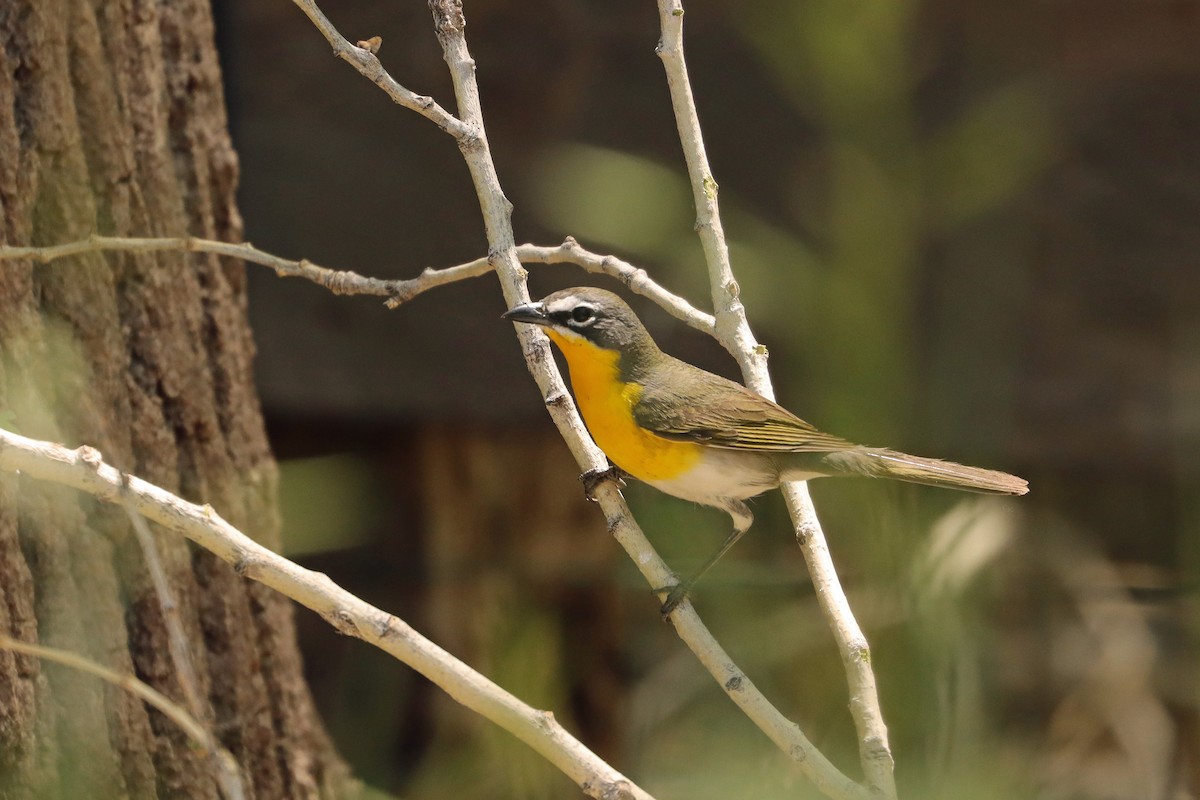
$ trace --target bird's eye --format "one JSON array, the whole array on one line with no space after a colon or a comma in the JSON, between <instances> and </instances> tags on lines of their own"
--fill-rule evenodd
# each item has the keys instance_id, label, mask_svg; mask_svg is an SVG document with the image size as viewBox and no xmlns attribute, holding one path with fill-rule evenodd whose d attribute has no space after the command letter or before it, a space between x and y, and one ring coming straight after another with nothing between
<instances>
[{"instance_id":1,"label":"bird's eye","mask_svg":"<svg viewBox=\"0 0 1200 800\"><path fill-rule=\"evenodd\" d=\"M593 319L594 315L594 310L590 307L585 305L575 306L571 313L572 320L577 323L585 323Z\"/></svg>"}]
</instances>

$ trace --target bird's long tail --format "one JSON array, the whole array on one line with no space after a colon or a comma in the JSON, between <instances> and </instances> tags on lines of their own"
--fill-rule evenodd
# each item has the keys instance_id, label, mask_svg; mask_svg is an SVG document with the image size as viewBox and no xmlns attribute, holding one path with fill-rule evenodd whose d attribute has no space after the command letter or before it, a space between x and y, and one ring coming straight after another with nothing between
<instances>
[{"instance_id":1,"label":"bird's long tail","mask_svg":"<svg viewBox=\"0 0 1200 800\"><path fill-rule=\"evenodd\" d=\"M885 478L947 488L994 494L1023 495L1028 492L1028 484L1024 479L1002 472L963 465L952 462L910 455L885 449L858 447L826 454L823 461L838 474Z\"/></svg>"}]
</instances>

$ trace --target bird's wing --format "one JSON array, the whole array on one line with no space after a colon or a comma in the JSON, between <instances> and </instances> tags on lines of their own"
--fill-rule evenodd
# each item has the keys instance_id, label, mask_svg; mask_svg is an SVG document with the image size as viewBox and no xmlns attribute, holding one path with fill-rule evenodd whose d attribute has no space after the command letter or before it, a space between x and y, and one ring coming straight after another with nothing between
<instances>
[{"instance_id":1,"label":"bird's wing","mask_svg":"<svg viewBox=\"0 0 1200 800\"><path fill-rule=\"evenodd\" d=\"M633 415L640 426L668 439L693 442L722 448L790 452L835 452L856 446L845 440L822 432L785 409L737 383L688 365L686 396L673 385L642 384L642 391L633 409ZM698 401L695 396L702 393L704 400Z\"/></svg>"}]
</instances>

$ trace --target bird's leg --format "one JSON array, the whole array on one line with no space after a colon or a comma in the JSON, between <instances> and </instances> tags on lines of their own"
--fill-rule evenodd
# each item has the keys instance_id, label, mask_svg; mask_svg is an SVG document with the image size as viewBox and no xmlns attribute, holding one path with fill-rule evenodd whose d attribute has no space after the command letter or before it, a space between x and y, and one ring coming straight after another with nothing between
<instances>
[{"instance_id":1,"label":"bird's leg","mask_svg":"<svg viewBox=\"0 0 1200 800\"><path fill-rule=\"evenodd\" d=\"M612 480L616 482L618 489L625 487L625 477L631 477L629 474L615 465L610 464L609 468L599 469L592 469L580 474L579 479L583 485L585 497L588 501L597 502L594 494L595 490L603 481Z\"/></svg>"},{"instance_id":2,"label":"bird's leg","mask_svg":"<svg viewBox=\"0 0 1200 800\"><path fill-rule=\"evenodd\" d=\"M690 590L701 577L714 566L751 527L754 518L746 503L732 498L724 500L720 506L731 515L734 525L734 529L699 570L690 577L677 585L652 590L656 593L667 592L667 596L661 610L664 620L686 599Z\"/></svg>"}]
</instances>

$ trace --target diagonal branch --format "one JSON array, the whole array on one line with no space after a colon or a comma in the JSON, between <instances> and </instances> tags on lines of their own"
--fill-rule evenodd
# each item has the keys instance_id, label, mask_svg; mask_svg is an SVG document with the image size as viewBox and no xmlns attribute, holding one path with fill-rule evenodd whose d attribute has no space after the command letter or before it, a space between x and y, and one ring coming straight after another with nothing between
<instances>
[{"instance_id":1,"label":"diagonal branch","mask_svg":"<svg viewBox=\"0 0 1200 800\"><path fill-rule=\"evenodd\" d=\"M437 124L440 129L449 133L461 142L470 138L472 133L468 126L440 106L430 97L416 94L401 85L390 76L372 50L351 44L333 25L318 7L313 0L292 0L304 12L332 46L334 55L350 64L365 77L373 82L398 104L416 112Z\"/></svg>"},{"instance_id":2,"label":"diagonal branch","mask_svg":"<svg viewBox=\"0 0 1200 800\"><path fill-rule=\"evenodd\" d=\"M90 446L71 450L59 444L31 439L0 429L0 470L69 486L112 504L128 503L137 513L169 530L184 536L232 565L240 575L265 584L321 615L341 633L364 640L412 667L447 692L452 698L516 735L575 781L589 796L600 798L625 797L635 800L653 799L576 740L547 712L530 707L437 646L403 621L359 599L322 574L310 571L263 547L223 520L210 505L195 505L137 477L128 476L104 462L99 452Z\"/></svg>"},{"instance_id":3,"label":"diagonal branch","mask_svg":"<svg viewBox=\"0 0 1200 800\"><path fill-rule=\"evenodd\" d=\"M681 0L657 0L662 34L657 50L664 67L697 209L697 229L705 253L716 314L717 336L739 361L746 384L768 398L774 399L765 350L754 338L738 296L739 289L733 275L719 214L718 189L707 158L683 52L683 8ZM838 579L806 482L794 482L781 487L821 607L833 631L847 677L851 713L858 734L861 765L865 780L875 795L891 799L896 797L892 758L870 658L869 645L858 624Z\"/></svg>"},{"instance_id":4,"label":"diagonal branch","mask_svg":"<svg viewBox=\"0 0 1200 800\"><path fill-rule=\"evenodd\" d=\"M657 0L662 34L656 51L664 65L672 106L692 188L697 215L695 229L700 239L708 268L713 305L716 312L716 336L737 360L750 387L770 398L770 383L766 368L766 351L755 339L749 327L740 298L740 287L734 278L719 210L718 197L719 187L709 166L683 51L683 8L680 0Z\"/></svg>"}]
</instances>

